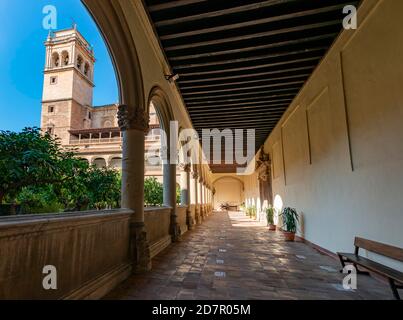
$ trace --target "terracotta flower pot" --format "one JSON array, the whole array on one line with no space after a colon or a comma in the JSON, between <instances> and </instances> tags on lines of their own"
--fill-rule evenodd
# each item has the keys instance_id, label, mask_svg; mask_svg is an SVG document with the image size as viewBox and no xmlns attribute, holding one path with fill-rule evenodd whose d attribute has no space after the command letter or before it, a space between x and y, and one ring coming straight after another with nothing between
<instances>
[{"instance_id":1,"label":"terracotta flower pot","mask_svg":"<svg viewBox=\"0 0 403 320\"><path fill-rule=\"evenodd\" d=\"M276 225L272 224L269 224L269 230L271 231L275 231L276 229Z\"/></svg>"},{"instance_id":2,"label":"terracotta flower pot","mask_svg":"<svg viewBox=\"0 0 403 320\"><path fill-rule=\"evenodd\" d=\"M283 233L285 241L294 241L295 237L295 233L293 232L291 232L283 231Z\"/></svg>"}]
</instances>

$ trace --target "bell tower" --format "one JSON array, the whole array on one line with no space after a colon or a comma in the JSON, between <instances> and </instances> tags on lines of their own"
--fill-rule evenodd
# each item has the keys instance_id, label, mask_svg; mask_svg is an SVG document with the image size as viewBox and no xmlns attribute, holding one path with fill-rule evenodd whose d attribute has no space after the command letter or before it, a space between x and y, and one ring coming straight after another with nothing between
<instances>
[{"instance_id":1,"label":"bell tower","mask_svg":"<svg viewBox=\"0 0 403 320\"><path fill-rule=\"evenodd\" d=\"M49 34L45 42L46 52L46 59L44 73L44 78L42 102L41 125L42 130L50 133L60 138L63 145L69 144L70 137L69 130L76 129L91 128L91 111L93 96L93 79L95 58L91 47L74 25L72 28L55 32Z\"/></svg>"}]
</instances>

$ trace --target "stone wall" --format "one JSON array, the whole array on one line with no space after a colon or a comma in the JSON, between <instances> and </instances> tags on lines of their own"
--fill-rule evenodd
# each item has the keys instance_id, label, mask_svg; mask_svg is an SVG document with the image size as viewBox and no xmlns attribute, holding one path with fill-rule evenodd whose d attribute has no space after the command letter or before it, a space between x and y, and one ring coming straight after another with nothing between
<instances>
[{"instance_id":1,"label":"stone wall","mask_svg":"<svg viewBox=\"0 0 403 320\"><path fill-rule=\"evenodd\" d=\"M403 11L403 1L367 0L362 2L358 12L358 30L344 30L286 112L265 143L265 151L270 152L272 164L274 204L295 207L301 213L302 221L299 230L300 235L311 242L331 251L352 251L354 238L358 236L398 246L403 248L403 219L401 197L403 186L403 144L401 140L403 133L403 89L403 65L401 61L403 54L403 21L400 16ZM403 265L363 252L368 256L402 270ZM254 180L245 184L246 189L256 187Z\"/></svg>"},{"instance_id":2,"label":"stone wall","mask_svg":"<svg viewBox=\"0 0 403 320\"><path fill-rule=\"evenodd\" d=\"M171 208L167 207L148 207L144 209L144 221L146 226L147 234L147 239L150 245L151 257L153 257L166 248L171 242L171 236L169 232L170 224L170 216Z\"/></svg>"},{"instance_id":3,"label":"stone wall","mask_svg":"<svg viewBox=\"0 0 403 320\"><path fill-rule=\"evenodd\" d=\"M132 212L127 210L113 210L100 212L86 212L66 214L31 215L0 218L0 299L56 299L67 298L72 299L95 298L101 297L129 275L131 270L129 263L129 220ZM43 269L47 264L56 267L57 275L57 289L44 290L42 283L44 278Z\"/></svg>"}]
</instances>

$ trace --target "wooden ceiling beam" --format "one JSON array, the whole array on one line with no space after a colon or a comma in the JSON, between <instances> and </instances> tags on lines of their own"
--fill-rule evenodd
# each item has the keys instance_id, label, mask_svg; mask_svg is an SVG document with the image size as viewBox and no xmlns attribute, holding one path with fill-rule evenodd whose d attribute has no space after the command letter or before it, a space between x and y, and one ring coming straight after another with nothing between
<instances>
[{"instance_id":1,"label":"wooden ceiling beam","mask_svg":"<svg viewBox=\"0 0 403 320\"><path fill-rule=\"evenodd\" d=\"M340 20L339 19L333 20L315 23L309 24L305 24L297 26L279 29L267 31L259 32L251 34L239 35L231 37L222 38L197 42L192 42L190 41L184 44L179 45L167 46L164 47L165 51L174 51L188 49L193 49L201 47L208 46L227 44L232 42L236 42L240 41L272 36L277 35L290 33L294 32L298 32L333 26L340 24Z\"/></svg>"},{"instance_id":2,"label":"wooden ceiling beam","mask_svg":"<svg viewBox=\"0 0 403 320\"><path fill-rule=\"evenodd\" d=\"M298 0L267 0L256 3L238 6L219 10L192 15L170 19L163 20L154 22L157 27L166 26L199 20L203 19L223 16L235 13L240 13L259 9L268 7L279 4L283 4L291 2L295 2Z\"/></svg>"},{"instance_id":3,"label":"wooden ceiling beam","mask_svg":"<svg viewBox=\"0 0 403 320\"><path fill-rule=\"evenodd\" d=\"M279 89L267 91L268 90L261 91L257 91L245 93L233 93L214 95L202 95L198 97L190 97L184 98L186 104L188 100L194 99L207 98L220 98L238 96L243 96L247 95L248 96L252 95L256 95L260 93L272 93L277 92L292 91L292 90L297 92L299 91L301 86L297 86L299 87L294 87Z\"/></svg>"},{"instance_id":4,"label":"wooden ceiling beam","mask_svg":"<svg viewBox=\"0 0 403 320\"><path fill-rule=\"evenodd\" d=\"M190 72L184 72L179 75L183 77L190 76L201 76L213 74L222 74L230 72L236 72L250 70L262 69L266 68L279 66L292 64L296 63L300 63L313 61L317 61L323 56L319 56L289 60L278 62L262 64L247 66L237 67L225 69L220 69L204 71Z\"/></svg>"},{"instance_id":5,"label":"wooden ceiling beam","mask_svg":"<svg viewBox=\"0 0 403 320\"><path fill-rule=\"evenodd\" d=\"M230 93L240 91L246 91L258 89L258 90L266 88L273 88L286 86L295 85L301 85L305 83L305 79L300 81L294 81L281 83L277 83L265 85L255 86L247 86L239 88L223 89L212 90L200 91L182 92L182 96L185 97L203 94L226 92Z\"/></svg>"},{"instance_id":6,"label":"wooden ceiling beam","mask_svg":"<svg viewBox=\"0 0 403 320\"><path fill-rule=\"evenodd\" d=\"M252 77L285 73L288 72L294 72L299 71L303 72L306 70L311 70L317 65L313 64L312 65L300 67L290 68L279 70L261 72L257 72L245 74L228 76L220 77L216 77L210 78L206 77L200 78L196 80L194 79L190 80L180 80L177 84L181 85L185 83L204 82L217 81L233 79L238 79Z\"/></svg>"},{"instance_id":7,"label":"wooden ceiling beam","mask_svg":"<svg viewBox=\"0 0 403 320\"><path fill-rule=\"evenodd\" d=\"M273 16L254 20L250 20L242 22L236 23L232 23L219 26L211 27L176 33L161 35L160 40L167 40L204 34L211 34L209 33L238 29L253 26L284 20L320 14L338 10L344 7L347 3L342 3L336 5L328 6L320 8L312 9L285 14L277 16Z\"/></svg>"},{"instance_id":8,"label":"wooden ceiling beam","mask_svg":"<svg viewBox=\"0 0 403 320\"><path fill-rule=\"evenodd\" d=\"M171 1L153 5L149 6L148 7L148 11L151 12L155 12L163 10L172 9L178 9L178 7L187 6L187 5L203 3L203 2L207 2L209 0L177 0L175 1Z\"/></svg>"},{"instance_id":9,"label":"wooden ceiling beam","mask_svg":"<svg viewBox=\"0 0 403 320\"><path fill-rule=\"evenodd\" d=\"M328 48L325 46L316 46L318 47L307 48L296 50L279 52L275 53L255 56L252 55L247 57L242 58L228 59L216 61L203 62L177 65L174 67L175 71L182 70L180 69L185 69L201 67L216 66L230 64L245 62L254 61L265 59L276 58L285 58L292 55L305 54L312 52L319 51L323 51Z\"/></svg>"},{"instance_id":10,"label":"wooden ceiling beam","mask_svg":"<svg viewBox=\"0 0 403 320\"><path fill-rule=\"evenodd\" d=\"M238 110L245 106L249 108L271 107L288 105L293 99L280 99L272 102L270 101L262 101L246 102L229 104L213 105L203 105L191 106L187 106L187 109L191 111L196 113L201 112L205 113L206 111L210 113L214 111L222 112L226 110ZM203 109L201 111L196 109ZM235 108L229 108L233 106Z\"/></svg>"},{"instance_id":11,"label":"wooden ceiling beam","mask_svg":"<svg viewBox=\"0 0 403 320\"><path fill-rule=\"evenodd\" d=\"M302 78L306 79L311 75L307 73L303 74L284 77L280 77L276 79L267 78L265 79L250 80L233 82L223 82L219 84L200 85L190 86L181 86L181 91L186 90L198 89L207 88L214 88L226 86L240 85L247 84L254 84L262 82L270 82L282 80L295 79Z\"/></svg>"},{"instance_id":12,"label":"wooden ceiling beam","mask_svg":"<svg viewBox=\"0 0 403 320\"><path fill-rule=\"evenodd\" d=\"M295 96L295 93L288 93L286 94L268 95L256 96L255 96L251 98L241 98L229 99L207 100L200 102L188 102L186 103L187 107L189 107L194 105L198 106L201 102L205 106L212 105L210 104L230 105L234 102L236 103L240 101L244 103L254 103L256 100L261 101L265 99L270 99L265 101L272 101L276 102L277 100L281 100L281 98L288 97L291 99Z\"/></svg>"},{"instance_id":13,"label":"wooden ceiling beam","mask_svg":"<svg viewBox=\"0 0 403 320\"><path fill-rule=\"evenodd\" d=\"M199 59L205 57L212 57L232 54L236 54L240 53L273 48L278 47L292 45L300 45L309 42L313 41L329 39L333 39L339 33L332 32L334 33L327 33L315 36L282 41L265 44L263 45L251 46L240 48L230 49L218 51L205 52L201 53L195 53L188 55L174 55L172 54L168 57L170 61L174 62L175 61L191 59ZM171 65L174 67L174 63Z\"/></svg>"}]
</instances>

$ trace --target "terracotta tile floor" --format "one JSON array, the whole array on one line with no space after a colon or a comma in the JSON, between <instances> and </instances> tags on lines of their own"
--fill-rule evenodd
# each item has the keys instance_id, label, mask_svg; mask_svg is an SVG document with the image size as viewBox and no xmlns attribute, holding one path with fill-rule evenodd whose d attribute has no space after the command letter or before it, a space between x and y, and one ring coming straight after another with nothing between
<instances>
[{"instance_id":1,"label":"terracotta tile floor","mask_svg":"<svg viewBox=\"0 0 403 320\"><path fill-rule=\"evenodd\" d=\"M340 267L338 261L323 254L300 242L283 242L280 232L270 232L262 224L249 220L243 213L229 212L231 213L220 212L211 216L201 225L184 235L181 242L173 244L153 259L153 270L148 273L131 277L108 295L105 299L196 299L200 300L217 299L385 299L394 299L388 286L380 281L364 275L358 275L358 289L353 291L345 291L342 286L343 275L338 272Z\"/></svg>"}]
</instances>

